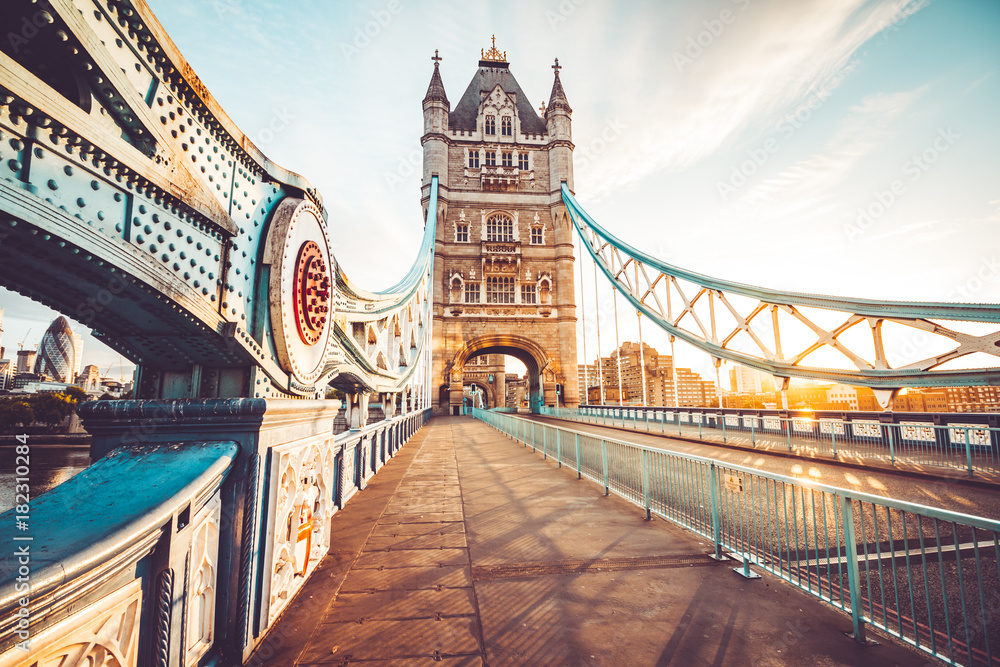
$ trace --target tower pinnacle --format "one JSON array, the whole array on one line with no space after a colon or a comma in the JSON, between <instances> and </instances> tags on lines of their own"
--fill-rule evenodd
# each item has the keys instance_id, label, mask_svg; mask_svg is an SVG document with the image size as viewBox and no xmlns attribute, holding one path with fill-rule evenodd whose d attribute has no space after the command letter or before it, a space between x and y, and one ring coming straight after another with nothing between
<instances>
[{"instance_id":1,"label":"tower pinnacle","mask_svg":"<svg viewBox=\"0 0 1000 667\"><path fill-rule=\"evenodd\" d=\"M439 102L443 102L446 106L450 106L440 74L439 68L439 64L442 59L439 55L439 52L436 48L435 55L430 59L435 62L431 80L424 99L424 103L435 101Z\"/></svg>"},{"instance_id":2,"label":"tower pinnacle","mask_svg":"<svg viewBox=\"0 0 1000 667\"><path fill-rule=\"evenodd\" d=\"M562 68L557 57L552 68L554 71L554 80L546 113L546 115L560 109L572 114L572 110L570 107L561 83L559 73Z\"/></svg>"}]
</instances>

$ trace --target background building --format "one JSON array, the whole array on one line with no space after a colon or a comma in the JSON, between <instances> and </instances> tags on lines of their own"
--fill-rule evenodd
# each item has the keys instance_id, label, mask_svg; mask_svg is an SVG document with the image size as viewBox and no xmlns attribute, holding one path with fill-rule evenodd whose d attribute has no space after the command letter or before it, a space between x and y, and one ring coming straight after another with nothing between
<instances>
[{"instance_id":1,"label":"background building","mask_svg":"<svg viewBox=\"0 0 1000 667\"><path fill-rule=\"evenodd\" d=\"M621 366L621 402L632 405L704 407L718 406L716 384L702 378L698 373L686 368L678 368L675 378L672 356L660 353L647 344L627 341L609 356L600 358L600 367L606 404L619 404L619 358ZM600 385L592 379L586 395L591 404L600 404ZM597 377L598 361L587 366L589 376ZM675 399L675 384L679 401Z\"/></svg>"},{"instance_id":2,"label":"background building","mask_svg":"<svg viewBox=\"0 0 1000 667\"><path fill-rule=\"evenodd\" d=\"M81 335L73 333L66 318L60 315L49 327L43 336L39 345L37 357L35 361L35 373L61 383L73 383L81 370L83 341Z\"/></svg>"}]
</instances>

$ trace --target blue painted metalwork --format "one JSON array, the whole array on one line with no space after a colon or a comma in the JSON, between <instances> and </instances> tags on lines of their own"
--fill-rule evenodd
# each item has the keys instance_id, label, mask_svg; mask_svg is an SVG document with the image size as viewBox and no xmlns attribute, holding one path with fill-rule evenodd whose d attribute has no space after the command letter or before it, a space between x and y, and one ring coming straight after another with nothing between
<instances>
[{"instance_id":1,"label":"blue painted metalwork","mask_svg":"<svg viewBox=\"0 0 1000 667\"><path fill-rule=\"evenodd\" d=\"M932 370L950 361L977 352L1000 357L1000 329L979 337L951 330L932 320L946 320L1000 324L1000 306L992 304L890 302L835 297L765 289L708 277L667 264L622 241L597 224L578 203L564 181L561 196L588 251L605 276L640 311L668 333L710 354L716 360L725 359L784 378L794 377L827 380L887 390L911 387L983 385L1000 383L1000 368ZM914 362L900 368L891 368L884 352L882 324L890 322L956 342L956 347L947 353ZM785 357L781 348L779 313L783 313L806 325L816 336L813 343L793 357ZM867 325L871 330L875 360L866 360L837 338L855 325ZM800 363L813 351L827 345L840 352L858 369L850 370L809 366ZM801 312L803 306L842 313L844 323L831 330L818 325ZM754 319L770 310L773 340L766 340L750 328ZM760 354L743 353L728 346L740 333L750 337ZM757 300L749 311L740 311L731 295ZM718 332L716 325L716 315L733 319L734 326ZM711 318L709 323L702 322L697 312L698 301L704 298L709 302L702 314ZM683 290L678 279L694 285L693 297ZM673 294L684 303L675 311L671 298ZM695 322L692 328L680 326L685 317Z\"/></svg>"},{"instance_id":2,"label":"blue painted metalwork","mask_svg":"<svg viewBox=\"0 0 1000 667\"><path fill-rule=\"evenodd\" d=\"M749 572L749 564L783 579L852 616L855 640L864 641L864 628L870 624L950 664L992 665L1000 640L1000 629L993 620L1000 559L1000 521L910 503L760 471L756 469L638 445L539 422L524 443L534 445L555 430L579 439L580 450L563 449L564 462L582 470L582 474L640 507L698 533L712 541L716 555L724 551L742 562L739 572ZM475 409L472 415L511 437L526 438L523 417ZM648 468L653 496L647 499L642 468ZM963 624L948 622L957 609Z\"/></svg>"},{"instance_id":3,"label":"blue painted metalwork","mask_svg":"<svg viewBox=\"0 0 1000 667\"><path fill-rule=\"evenodd\" d=\"M677 426L677 437L705 442L741 445L757 449L786 452L811 457L847 457L856 462L862 463L917 466L921 469L944 472L963 471L971 478L977 473L1000 474L1000 428L985 420L974 423L987 415L941 415L945 423L934 423L927 414L916 416L911 413L894 413L891 419L873 419L871 414L858 414L844 420L841 412L835 415L779 413L775 411L732 410L723 412L714 409L647 407L637 408L661 423L661 433L667 423ZM614 413L615 407L585 406L580 408L544 408L541 414L569 420L598 424Z\"/></svg>"}]
</instances>

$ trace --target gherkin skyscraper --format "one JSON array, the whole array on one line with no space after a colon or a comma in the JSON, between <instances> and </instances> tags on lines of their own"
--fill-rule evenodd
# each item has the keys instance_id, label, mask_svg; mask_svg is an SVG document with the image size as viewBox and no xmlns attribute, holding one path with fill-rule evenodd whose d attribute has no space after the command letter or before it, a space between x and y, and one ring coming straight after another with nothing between
<instances>
[{"instance_id":1,"label":"gherkin skyscraper","mask_svg":"<svg viewBox=\"0 0 1000 667\"><path fill-rule=\"evenodd\" d=\"M80 335L73 333L66 318L60 315L49 327L41 339L36 360L35 372L52 377L56 382L72 383L80 370L82 361L82 339Z\"/></svg>"}]
</instances>

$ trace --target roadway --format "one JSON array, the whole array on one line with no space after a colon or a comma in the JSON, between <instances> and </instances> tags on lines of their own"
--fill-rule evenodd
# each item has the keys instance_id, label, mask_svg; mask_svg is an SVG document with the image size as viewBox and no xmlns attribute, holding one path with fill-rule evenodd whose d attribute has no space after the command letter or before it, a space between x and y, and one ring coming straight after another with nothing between
<instances>
[{"instance_id":1,"label":"roadway","mask_svg":"<svg viewBox=\"0 0 1000 667\"><path fill-rule=\"evenodd\" d=\"M696 442L627 428L608 427L584 422L525 414L517 416L586 433L680 453L710 458L726 463L755 468L764 472L784 475L799 479L808 479L833 486L944 509L1000 520L1000 484L967 479L961 470L949 476L945 470L937 469L922 473L859 465L758 450L742 446Z\"/></svg>"}]
</instances>

